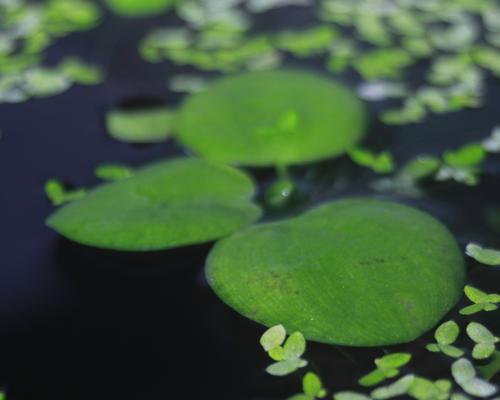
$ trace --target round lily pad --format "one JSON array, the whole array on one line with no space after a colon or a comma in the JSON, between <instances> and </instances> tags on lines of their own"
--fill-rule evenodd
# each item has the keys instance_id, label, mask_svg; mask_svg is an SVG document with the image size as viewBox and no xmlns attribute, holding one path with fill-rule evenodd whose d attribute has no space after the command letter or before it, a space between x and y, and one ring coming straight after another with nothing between
<instances>
[{"instance_id":1,"label":"round lily pad","mask_svg":"<svg viewBox=\"0 0 500 400\"><path fill-rule=\"evenodd\" d=\"M398 203L367 199L352 199L328 203L293 219L280 222L252 226L217 243L208 258L206 273L212 288L223 301L247 317L268 326L283 324L288 331L301 331L308 339L321 342L357 346L373 346L404 343L415 339L430 329L453 307L460 297L465 277L463 256L454 238L442 224L426 213Z\"/></svg>"},{"instance_id":2,"label":"round lily pad","mask_svg":"<svg viewBox=\"0 0 500 400\"><path fill-rule=\"evenodd\" d=\"M202 160L187 158L158 163L135 171L132 177L98 187L79 200L70 203L52 214L47 220L47 224L64 236L79 243L105 249L140 251L159 250L206 242L223 237L255 221L260 215L260 209L250 201L254 191L253 183L243 172L229 167L212 164Z\"/></svg>"},{"instance_id":3,"label":"round lily pad","mask_svg":"<svg viewBox=\"0 0 500 400\"><path fill-rule=\"evenodd\" d=\"M107 6L117 14L129 17L140 17L153 15L167 10L173 4L173 0L106 0Z\"/></svg>"},{"instance_id":4,"label":"round lily pad","mask_svg":"<svg viewBox=\"0 0 500 400\"><path fill-rule=\"evenodd\" d=\"M236 165L259 166L298 164L324 159L340 155L357 143L365 132L366 118L364 106L351 91L332 80L309 73L287 70L254 72L223 78L202 92L189 96L180 109L177 122L178 138L182 144L204 158Z\"/></svg>"}]
</instances>

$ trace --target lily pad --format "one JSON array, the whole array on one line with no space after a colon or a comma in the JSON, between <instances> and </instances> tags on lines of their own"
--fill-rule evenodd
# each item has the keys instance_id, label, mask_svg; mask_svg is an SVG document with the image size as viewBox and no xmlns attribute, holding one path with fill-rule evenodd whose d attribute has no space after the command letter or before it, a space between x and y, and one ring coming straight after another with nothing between
<instances>
[{"instance_id":1,"label":"lily pad","mask_svg":"<svg viewBox=\"0 0 500 400\"><path fill-rule=\"evenodd\" d=\"M82 244L106 249L140 251L158 250L205 242L220 238L251 223L259 217L260 209L250 201L254 191L252 181L243 173L230 167L216 165L193 158L180 159L162 162L136 170L132 177L100 186L87 194L83 199L73 202L57 211L48 218L47 224L67 238Z\"/></svg>"},{"instance_id":2,"label":"lily pad","mask_svg":"<svg viewBox=\"0 0 500 400\"><path fill-rule=\"evenodd\" d=\"M172 0L106 0L108 7L117 14L128 17L145 17L163 12L170 8L174 1Z\"/></svg>"},{"instance_id":3,"label":"lily pad","mask_svg":"<svg viewBox=\"0 0 500 400\"><path fill-rule=\"evenodd\" d=\"M201 92L188 97L179 112L177 122L178 138L182 144L205 158L230 164L256 166L299 164L328 158L340 155L355 145L363 135L366 123L364 106L351 91L329 79L298 71L280 70L247 73L221 79Z\"/></svg>"},{"instance_id":4,"label":"lily pad","mask_svg":"<svg viewBox=\"0 0 500 400\"><path fill-rule=\"evenodd\" d=\"M464 261L455 239L441 223L422 211L397 203L368 199L349 199L325 204L293 219L253 226L217 243L208 258L206 273L210 284L218 296L231 307L251 319L268 326L282 323L288 331L301 331L307 339L321 342L357 346L374 346L409 342L429 330L453 307L460 297L464 282Z\"/></svg>"}]
</instances>

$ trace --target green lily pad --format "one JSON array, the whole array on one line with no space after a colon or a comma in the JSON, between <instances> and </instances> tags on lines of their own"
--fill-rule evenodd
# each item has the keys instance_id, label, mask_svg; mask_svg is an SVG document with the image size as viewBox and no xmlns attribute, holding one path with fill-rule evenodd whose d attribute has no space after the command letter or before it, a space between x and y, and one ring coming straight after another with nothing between
<instances>
[{"instance_id":1,"label":"green lily pad","mask_svg":"<svg viewBox=\"0 0 500 400\"><path fill-rule=\"evenodd\" d=\"M172 0L106 0L108 7L117 14L128 17L145 17L163 12L170 8L174 1Z\"/></svg>"},{"instance_id":2,"label":"green lily pad","mask_svg":"<svg viewBox=\"0 0 500 400\"><path fill-rule=\"evenodd\" d=\"M132 177L100 186L87 194L83 199L75 201L53 213L47 220L47 225L51 227L67 238L82 244L109 249L139 251L158 250L211 241L227 235L249 224L260 216L260 209L250 201L254 191L253 183L245 174L230 167L216 165L198 159L186 158L157 163L135 171Z\"/></svg>"},{"instance_id":3,"label":"green lily pad","mask_svg":"<svg viewBox=\"0 0 500 400\"><path fill-rule=\"evenodd\" d=\"M338 156L354 146L361 138L365 129L366 117L363 105L349 90L329 79L298 71L282 70L254 72L223 78L203 91L189 97L179 111L177 122L178 138L184 146L191 149L199 155L211 160L238 165L261 166L299 164Z\"/></svg>"},{"instance_id":4,"label":"green lily pad","mask_svg":"<svg viewBox=\"0 0 500 400\"><path fill-rule=\"evenodd\" d=\"M210 284L218 296L231 307L249 318L268 326L282 323L288 331L301 331L307 339L322 342L358 346L374 346L409 342L433 327L460 298L464 282L464 261L457 243L445 227L429 215L416 209L396 203L367 199L349 199L325 204L296 218L284 221L253 226L217 243L208 258L206 273Z\"/></svg>"}]
</instances>

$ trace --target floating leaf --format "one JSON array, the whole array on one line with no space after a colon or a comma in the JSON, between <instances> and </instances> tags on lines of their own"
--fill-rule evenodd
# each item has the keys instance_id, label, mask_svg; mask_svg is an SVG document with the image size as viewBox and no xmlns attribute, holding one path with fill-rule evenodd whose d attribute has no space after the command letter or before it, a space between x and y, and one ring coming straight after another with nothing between
<instances>
[{"instance_id":1,"label":"floating leaf","mask_svg":"<svg viewBox=\"0 0 500 400\"><path fill-rule=\"evenodd\" d=\"M392 172L394 168L394 161L392 155L388 152L383 152L379 154L375 154L363 148L357 147L358 148L351 149L348 153L352 160L358 164L367 167L371 168L374 172L382 174L386 174Z\"/></svg>"},{"instance_id":2,"label":"floating leaf","mask_svg":"<svg viewBox=\"0 0 500 400\"><path fill-rule=\"evenodd\" d=\"M290 201L296 189L295 184L292 180L286 178L279 180L269 187L266 192L266 204L273 208L281 208L287 205Z\"/></svg>"},{"instance_id":3,"label":"floating leaf","mask_svg":"<svg viewBox=\"0 0 500 400\"><path fill-rule=\"evenodd\" d=\"M450 381L444 380L439 380L435 382L425 378L419 377L415 377L409 388L408 394L412 397L418 400L445 400L449 398L449 393L452 386Z\"/></svg>"},{"instance_id":4,"label":"floating leaf","mask_svg":"<svg viewBox=\"0 0 500 400\"><path fill-rule=\"evenodd\" d=\"M466 315L471 315L477 313L481 311L493 311L498 309L498 306L494 303L500 303L500 295L496 294L488 294L476 288L469 286L465 286L464 291L466 295L474 304L461 309L459 314Z\"/></svg>"},{"instance_id":5,"label":"floating leaf","mask_svg":"<svg viewBox=\"0 0 500 400\"><path fill-rule=\"evenodd\" d=\"M130 168L122 165L116 164L104 164L97 167L95 171L95 176L103 180L107 180L112 181L125 179L133 176L133 170Z\"/></svg>"},{"instance_id":6,"label":"floating leaf","mask_svg":"<svg viewBox=\"0 0 500 400\"><path fill-rule=\"evenodd\" d=\"M240 171L227 167L212 164L192 158L186 158L157 163L136 171L133 177L101 186L88 193L83 199L74 202L60 209L48 218L47 224L67 238L82 244L108 249L141 251L158 250L205 242L220 238L249 224L259 217L260 209L250 202L254 189L251 180Z\"/></svg>"},{"instance_id":7,"label":"floating leaf","mask_svg":"<svg viewBox=\"0 0 500 400\"><path fill-rule=\"evenodd\" d=\"M309 372L304 375L302 382L304 394L311 396L313 398L321 398L325 397L326 393L325 389L324 389L320 378L315 373Z\"/></svg>"},{"instance_id":8,"label":"floating leaf","mask_svg":"<svg viewBox=\"0 0 500 400\"><path fill-rule=\"evenodd\" d=\"M276 325L276 326L269 328L262 336L260 340L260 344L261 344L265 351L269 351L273 349L282 345L285 340L286 336L286 331L283 325Z\"/></svg>"},{"instance_id":9,"label":"floating leaf","mask_svg":"<svg viewBox=\"0 0 500 400\"><path fill-rule=\"evenodd\" d=\"M374 360L376 365L378 369L388 369L399 368L409 363L412 357L410 353L393 353Z\"/></svg>"},{"instance_id":10,"label":"floating leaf","mask_svg":"<svg viewBox=\"0 0 500 400\"><path fill-rule=\"evenodd\" d=\"M307 73L287 71L266 71L249 73L222 79L202 92L189 97L180 110L178 121L178 138L182 144L208 159L233 164L262 166L267 165L284 165L308 162L336 156L343 153L360 139L364 131L365 117L363 107L352 93L334 82Z\"/></svg>"},{"instance_id":11,"label":"floating leaf","mask_svg":"<svg viewBox=\"0 0 500 400\"><path fill-rule=\"evenodd\" d=\"M287 360L278 362L271 365L266 368L266 372L271 375L278 376L285 376L289 374L294 372L300 368L307 366L307 361L300 359L294 359L292 360Z\"/></svg>"},{"instance_id":12,"label":"floating leaf","mask_svg":"<svg viewBox=\"0 0 500 400\"><path fill-rule=\"evenodd\" d=\"M69 57L64 60L59 66L59 68L63 74L65 76L74 82L84 85L92 85L97 84L102 82L104 78L104 74L100 68L86 63L79 59L74 57Z\"/></svg>"},{"instance_id":13,"label":"floating leaf","mask_svg":"<svg viewBox=\"0 0 500 400\"><path fill-rule=\"evenodd\" d=\"M334 395L334 400L372 400L368 396L358 393L349 391L345 391L343 392L339 392Z\"/></svg>"},{"instance_id":14,"label":"floating leaf","mask_svg":"<svg viewBox=\"0 0 500 400\"><path fill-rule=\"evenodd\" d=\"M466 247L466 254L482 264L493 266L500 266L500 251L492 249L484 248L480 245L473 243L469 243Z\"/></svg>"},{"instance_id":15,"label":"floating leaf","mask_svg":"<svg viewBox=\"0 0 500 400\"><path fill-rule=\"evenodd\" d=\"M454 343L458 337L460 330L458 325L453 321L447 321L438 327L435 333L435 338L438 344L445 345L449 345Z\"/></svg>"},{"instance_id":16,"label":"floating leaf","mask_svg":"<svg viewBox=\"0 0 500 400\"><path fill-rule=\"evenodd\" d=\"M476 371L470 361L464 358L461 358L453 363L452 368L452 375L458 385L468 394L482 398L491 396L497 392L497 388L493 385L476 377Z\"/></svg>"},{"instance_id":17,"label":"floating leaf","mask_svg":"<svg viewBox=\"0 0 500 400\"><path fill-rule=\"evenodd\" d=\"M160 13L165 11L173 4L173 0L105 0L108 7L116 13L122 16L131 17L144 17Z\"/></svg>"},{"instance_id":18,"label":"floating leaf","mask_svg":"<svg viewBox=\"0 0 500 400\"><path fill-rule=\"evenodd\" d=\"M489 380L490 380L500 372L500 353L499 351L495 351L490 360L488 364L478 367L478 370L480 374L484 379Z\"/></svg>"},{"instance_id":19,"label":"floating leaf","mask_svg":"<svg viewBox=\"0 0 500 400\"><path fill-rule=\"evenodd\" d=\"M274 40L276 48L292 52L295 56L303 57L310 56L323 51L329 47L336 38L338 34L334 28L328 25L321 26L318 26L302 32L293 31L287 32L283 32L277 35Z\"/></svg>"},{"instance_id":20,"label":"floating leaf","mask_svg":"<svg viewBox=\"0 0 500 400\"><path fill-rule=\"evenodd\" d=\"M288 338L283 348L284 348L283 358L286 360L291 360L296 359L301 357L305 351L306 346L306 342L304 336L299 332L295 332Z\"/></svg>"},{"instance_id":21,"label":"floating leaf","mask_svg":"<svg viewBox=\"0 0 500 400\"><path fill-rule=\"evenodd\" d=\"M500 339L494 336L487 328L480 324L475 322L468 323L466 330L468 335L476 344L473 350L473 357L476 359L483 359L488 358L494 353L495 349L495 345Z\"/></svg>"},{"instance_id":22,"label":"floating leaf","mask_svg":"<svg viewBox=\"0 0 500 400\"><path fill-rule=\"evenodd\" d=\"M446 151L443 155L443 159L449 166L459 168L467 167L471 167L479 165L484 159L486 155L485 151L481 145L477 144L470 144L465 146L464 146L459 149L451 151Z\"/></svg>"},{"instance_id":23,"label":"floating leaf","mask_svg":"<svg viewBox=\"0 0 500 400\"><path fill-rule=\"evenodd\" d=\"M45 183L45 192L47 196L50 200L53 205L56 206L82 198L86 195L86 189L71 190L67 190L63 184L59 180L55 179L51 179Z\"/></svg>"},{"instance_id":24,"label":"floating leaf","mask_svg":"<svg viewBox=\"0 0 500 400\"><path fill-rule=\"evenodd\" d=\"M415 375L406 375L395 382L389 385L384 387L380 387L371 392L371 396L373 399L380 400L390 399L391 398L401 396L407 393L415 380Z\"/></svg>"},{"instance_id":25,"label":"floating leaf","mask_svg":"<svg viewBox=\"0 0 500 400\"><path fill-rule=\"evenodd\" d=\"M428 215L416 209L395 203L365 199L353 199L328 203L298 217L286 221L258 225L242 231L217 243L208 258L206 275L213 289L226 303L244 315L271 327L280 321L290 329L302 332L307 339L330 343L363 346L401 343L413 340L432 327L458 300L463 289L464 269L463 259L454 239L444 226Z\"/></svg>"},{"instance_id":26,"label":"floating leaf","mask_svg":"<svg viewBox=\"0 0 500 400\"><path fill-rule=\"evenodd\" d=\"M368 387L377 385L385 380L385 379L393 377L398 375L398 370L395 369L386 371L377 369L359 378L358 382L361 386Z\"/></svg>"},{"instance_id":27,"label":"floating leaf","mask_svg":"<svg viewBox=\"0 0 500 400\"><path fill-rule=\"evenodd\" d=\"M131 143L145 143L162 142L172 135L175 112L168 108L164 107L153 107L155 108L128 110L112 110L106 116L106 126L109 133L112 137L118 140Z\"/></svg>"}]
</instances>

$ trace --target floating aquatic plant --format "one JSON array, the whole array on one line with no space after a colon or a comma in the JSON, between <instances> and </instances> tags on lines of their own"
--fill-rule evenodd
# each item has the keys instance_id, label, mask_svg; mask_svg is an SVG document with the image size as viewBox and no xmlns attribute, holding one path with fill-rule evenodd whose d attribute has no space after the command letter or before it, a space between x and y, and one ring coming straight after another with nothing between
<instances>
[{"instance_id":1,"label":"floating aquatic plant","mask_svg":"<svg viewBox=\"0 0 500 400\"><path fill-rule=\"evenodd\" d=\"M392 353L394 354L389 354L375 360L376 369L360 378L358 382L362 386L369 387L377 385L386 379L392 378L400 374L400 368L411 362L411 354L407 353Z\"/></svg>"},{"instance_id":2,"label":"floating aquatic plant","mask_svg":"<svg viewBox=\"0 0 500 400\"><path fill-rule=\"evenodd\" d=\"M483 398L492 396L497 392L497 388L493 385L477 377L476 370L470 361L464 358L461 358L453 363L451 370L454 380L467 394L478 397Z\"/></svg>"},{"instance_id":3,"label":"floating aquatic plant","mask_svg":"<svg viewBox=\"0 0 500 400\"><path fill-rule=\"evenodd\" d=\"M76 242L95 247L118 250L145 251L165 249L215 240L243 227L257 219L260 214L259 208L250 201L254 191L252 181L243 173L234 169L191 158L180 158L137 169L132 177L100 186L90 192L81 200L75 201L56 211L48 218L47 224L64 236Z\"/></svg>"},{"instance_id":4,"label":"floating aquatic plant","mask_svg":"<svg viewBox=\"0 0 500 400\"><path fill-rule=\"evenodd\" d=\"M118 164L103 164L98 166L95 170L95 176L103 180L110 181L115 181L125 179L133 176L134 172L131 168Z\"/></svg>"},{"instance_id":5,"label":"floating aquatic plant","mask_svg":"<svg viewBox=\"0 0 500 400\"><path fill-rule=\"evenodd\" d=\"M500 266L500 251L493 249L485 248L478 244L473 243L469 243L466 248L466 253L468 256L473 258L480 263L491 266Z\"/></svg>"},{"instance_id":6,"label":"floating aquatic plant","mask_svg":"<svg viewBox=\"0 0 500 400\"><path fill-rule=\"evenodd\" d=\"M175 114L170 108L160 106L141 109L132 109L130 110L116 109L109 111L106 116L106 127L109 134L114 138L118 140L130 143L151 143L164 141L173 134Z\"/></svg>"},{"instance_id":7,"label":"floating aquatic plant","mask_svg":"<svg viewBox=\"0 0 500 400\"><path fill-rule=\"evenodd\" d=\"M329 203L293 219L251 227L217 243L208 258L206 273L210 284L223 301L247 317L269 326L282 322L288 329L301 331L308 339L324 342L360 346L370 346L407 342L419 336L433 326L457 301L462 291L464 275L462 256L452 236L440 223L421 211L395 203L364 199L354 199Z\"/></svg>"},{"instance_id":8,"label":"floating aquatic plant","mask_svg":"<svg viewBox=\"0 0 500 400\"><path fill-rule=\"evenodd\" d=\"M322 384L321 380L318 375L312 372L307 372L302 379L302 383L303 393L297 394L287 399L290 400L311 400L320 399L325 397L327 393Z\"/></svg>"},{"instance_id":9,"label":"floating aquatic plant","mask_svg":"<svg viewBox=\"0 0 500 400\"><path fill-rule=\"evenodd\" d=\"M260 340L261 345L271 358L276 361L265 369L269 374L277 376L283 376L294 372L298 369L307 366L307 361L302 358L306 348L306 342L304 336L299 332L292 333L286 340L286 329L281 325L277 325L267 330L262 336Z\"/></svg>"},{"instance_id":10,"label":"floating aquatic plant","mask_svg":"<svg viewBox=\"0 0 500 400\"><path fill-rule=\"evenodd\" d=\"M436 330L434 336L437 343L431 343L426 346L427 350L434 352L441 352L446 355L450 357L456 358L461 357L464 353L462 350L452 345L456 342L460 332L460 329L456 322L452 321L447 321L439 326Z\"/></svg>"},{"instance_id":11,"label":"floating aquatic plant","mask_svg":"<svg viewBox=\"0 0 500 400\"><path fill-rule=\"evenodd\" d=\"M488 294L481 290L468 285L465 285L464 292L467 297L473 304L463 308L460 310L460 314L465 315L470 315L475 314L481 311L494 311L498 309L497 303L500 303L500 294Z\"/></svg>"},{"instance_id":12,"label":"floating aquatic plant","mask_svg":"<svg viewBox=\"0 0 500 400\"><path fill-rule=\"evenodd\" d=\"M333 157L343 153L361 139L365 128L365 113L362 105L349 90L333 81L310 74L294 71L271 71L250 73L224 78L202 92L189 97L180 109L176 125L177 137L183 145L207 159L232 164L259 166L299 164Z\"/></svg>"},{"instance_id":13,"label":"floating aquatic plant","mask_svg":"<svg viewBox=\"0 0 500 400\"><path fill-rule=\"evenodd\" d=\"M105 0L108 7L116 13L122 16L133 17L143 17L161 13L169 9L173 4L175 0Z\"/></svg>"},{"instance_id":14,"label":"floating aquatic plant","mask_svg":"<svg viewBox=\"0 0 500 400\"><path fill-rule=\"evenodd\" d=\"M45 187L45 191L46 195L49 199L53 205L58 206L63 204L69 202L80 199L86 195L86 189L68 190L63 183L56 179L51 179L46 182Z\"/></svg>"},{"instance_id":15,"label":"floating aquatic plant","mask_svg":"<svg viewBox=\"0 0 500 400\"><path fill-rule=\"evenodd\" d=\"M473 349L472 355L474 359L485 359L490 357L496 350L495 345L500 339L494 336L487 328L480 324L476 322L470 322L467 326L466 330L469 337L476 343Z\"/></svg>"}]
</instances>

